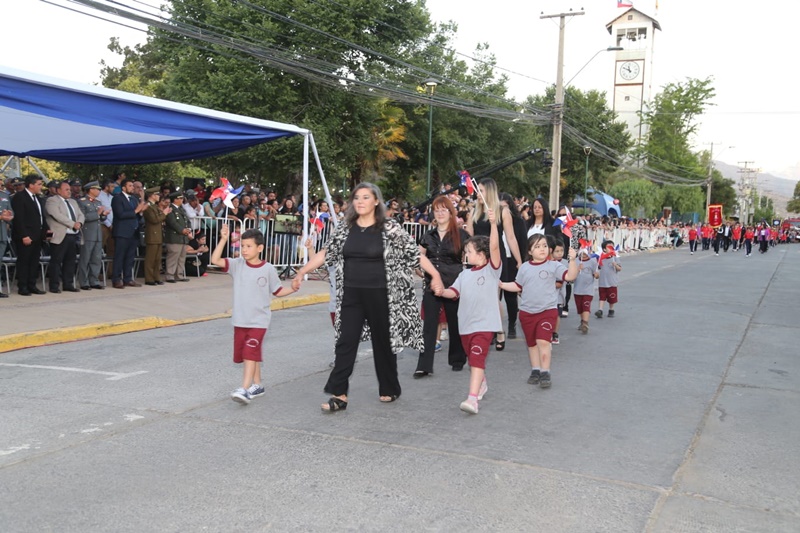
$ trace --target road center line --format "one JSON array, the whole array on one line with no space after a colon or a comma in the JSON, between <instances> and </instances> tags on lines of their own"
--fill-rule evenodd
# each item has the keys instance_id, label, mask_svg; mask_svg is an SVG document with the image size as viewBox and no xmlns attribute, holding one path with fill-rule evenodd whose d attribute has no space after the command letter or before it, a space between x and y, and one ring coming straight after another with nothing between
<instances>
[{"instance_id":1,"label":"road center line","mask_svg":"<svg viewBox=\"0 0 800 533\"><path fill-rule=\"evenodd\" d=\"M139 371L128 373L124 373L101 371L69 367L38 365L4 363L0 363L0 366L15 367L38 369L85 373L108 376L107 380L120 380L146 373L149 371Z\"/></svg>"}]
</instances>

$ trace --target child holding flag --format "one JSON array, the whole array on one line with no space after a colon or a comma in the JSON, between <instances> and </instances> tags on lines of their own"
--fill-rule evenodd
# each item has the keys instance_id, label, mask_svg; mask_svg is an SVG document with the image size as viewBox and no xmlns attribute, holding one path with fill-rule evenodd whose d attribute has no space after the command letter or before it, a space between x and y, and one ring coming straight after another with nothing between
<instances>
[{"instance_id":1,"label":"child holding flag","mask_svg":"<svg viewBox=\"0 0 800 533\"><path fill-rule=\"evenodd\" d=\"M590 254L591 242L580 239L581 248L578 254L579 258L579 272L573 284L573 293L577 311L580 315L581 321L580 325L578 329L584 334L588 334L588 323L590 315L594 289L594 280L599 277L597 270L598 263Z\"/></svg>"},{"instance_id":2,"label":"child holding flag","mask_svg":"<svg viewBox=\"0 0 800 533\"><path fill-rule=\"evenodd\" d=\"M611 318L615 316L614 306L618 300L618 284L619 282L618 273L622 268L619 263L613 241L609 240L605 240L602 244L603 251L598 262L599 280L598 296L599 304L599 308L595 315L599 319L603 318L603 307L607 300L609 307L607 316Z\"/></svg>"},{"instance_id":3,"label":"child holding flag","mask_svg":"<svg viewBox=\"0 0 800 533\"><path fill-rule=\"evenodd\" d=\"M474 236L468 239L465 245L465 253L467 261L471 268L461 271L452 286L444 290L440 289L436 295L452 299L459 298L458 323L462 344L466 353L470 367L470 381L468 398L460 404L460 410L477 415L479 408L478 401L482 399L488 389L485 377L485 366L487 354L495 332L503 330L497 298L502 266L496 215L493 210L487 208L486 212L490 228L490 236Z\"/></svg>"},{"instance_id":4,"label":"child holding flag","mask_svg":"<svg viewBox=\"0 0 800 533\"><path fill-rule=\"evenodd\" d=\"M551 343L559 316L557 308L558 298L558 289L555 283L573 280L579 272L575 261L576 253L571 247L569 251L568 269L561 261L549 260L554 250L555 238L541 234L534 234L528 241L528 252L531 260L522 265L514 282L507 282L499 284L503 290L521 293L519 318L525 337L532 369L528 383L534 385L538 384L541 388L549 388L551 384L550 366L551 354Z\"/></svg>"},{"instance_id":5,"label":"child holding flag","mask_svg":"<svg viewBox=\"0 0 800 533\"><path fill-rule=\"evenodd\" d=\"M264 235L257 229L246 230L241 236L240 243L241 257L228 259L222 258L230 233L229 225L222 225L220 229L220 239L210 259L210 263L221 268L233 278L233 298L232 323L234 327L234 342L233 359L234 363L244 363L242 386L231 393L231 399L244 405L249 404L252 398L261 396L266 392L262 386L260 364L262 360L263 340L271 320L270 302L273 296L280 297L295 292L293 288L282 286L278 274L273 265L260 258L264 248Z\"/></svg>"}]
</instances>

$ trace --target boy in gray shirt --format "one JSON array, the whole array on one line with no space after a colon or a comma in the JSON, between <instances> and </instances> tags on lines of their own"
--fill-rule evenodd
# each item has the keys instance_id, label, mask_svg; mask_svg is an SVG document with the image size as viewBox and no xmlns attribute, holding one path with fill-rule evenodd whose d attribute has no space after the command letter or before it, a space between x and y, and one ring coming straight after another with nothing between
<instances>
[{"instance_id":1,"label":"boy in gray shirt","mask_svg":"<svg viewBox=\"0 0 800 533\"><path fill-rule=\"evenodd\" d=\"M260 257L264 249L264 236L258 229L251 229L244 232L240 240L240 256L233 259L221 257L226 247L230 232L229 226L225 224L220 227L220 239L210 259L210 263L221 268L233 278L233 308L231 321L234 327L234 363L244 363L242 386L231 393L231 399L244 405L249 404L252 398L262 396L265 392L261 382L261 368L263 340L271 320L270 302L273 296L280 297L296 292L290 287L283 287L274 266Z\"/></svg>"},{"instance_id":2,"label":"boy in gray shirt","mask_svg":"<svg viewBox=\"0 0 800 533\"><path fill-rule=\"evenodd\" d=\"M598 291L599 308L595 315L598 319L603 318L603 307L607 300L609 305L608 316L610 318L615 316L614 306L618 301L618 286L619 280L618 273L622 268L618 260L613 241L607 240L602 243L603 252L598 263L599 274Z\"/></svg>"},{"instance_id":3,"label":"boy in gray shirt","mask_svg":"<svg viewBox=\"0 0 800 533\"><path fill-rule=\"evenodd\" d=\"M580 313L581 321L580 325L578 329L584 334L588 334L588 323L590 315L594 291L594 280L599 277L597 270L598 264L596 259L590 256L589 250L584 248L579 251L579 273L573 285L573 293L577 311Z\"/></svg>"}]
</instances>

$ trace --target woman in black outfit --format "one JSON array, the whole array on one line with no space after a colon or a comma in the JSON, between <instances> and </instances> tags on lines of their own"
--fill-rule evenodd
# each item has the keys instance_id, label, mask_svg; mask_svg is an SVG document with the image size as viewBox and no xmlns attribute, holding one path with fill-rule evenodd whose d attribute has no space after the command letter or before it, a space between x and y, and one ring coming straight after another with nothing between
<instances>
[{"instance_id":1,"label":"woman in black outfit","mask_svg":"<svg viewBox=\"0 0 800 533\"><path fill-rule=\"evenodd\" d=\"M421 242L422 252L439 272L444 288L452 285L463 267L463 247L469 235L458 226L456 213L451 200L445 196L439 196L432 203L431 207L436 226L424 235ZM460 338L457 315L458 309L458 300L438 297L434 295L430 287L431 277L426 275L423 291L422 306L424 316L423 327L424 350L420 352L417 368L413 375L414 378L422 378L433 373L433 366L440 307L444 306L448 325L449 339L448 362L454 371L461 371L466 361L466 356Z\"/></svg>"},{"instance_id":2,"label":"woman in black outfit","mask_svg":"<svg viewBox=\"0 0 800 533\"><path fill-rule=\"evenodd\" d=\"M305 275L324 264L335 269L336 293L335 334L335 363L324 389L331 396L321 409L328 413L346 409L348 404L349 379L354 369L359 343L371 339L380 400L385 403L397 401L401 393L397 370L397 353L407 346L420 350L424 349L417 300L414 289L414 269L421 268L432 277L431 287L435 290L443 287L439 273L426 257L422 256L413 238L394 220L388 219L380 190L375 184L361 182L353 190L344 219L335 229L321 251L313 256L299 271L291 285L298 290Z\"/></svg>"},{"instance_id":3,"label":"woman in black outfit","mask_svg":"<svg viewBox=\"0 0 800 533\"><path fill-rule=\"evenodd\" d=\"M520 252L520 248L526 244L518 242L514 232L512 217L508 209L503 209L500 205L499 195L495 181L490 178L485 178L480 181L478 186L480 193L473 212L467 221L466 230L471 236L478 235L490 235L491 226L486 214L487 209L500 214L497 217L498 231L501 237L500 244L501 260L503 264L503 272L505 272L507 262L514 262L517 267L521 266L523 256ZM505 346L505 333L502 329L496 333L495 349L499 351L503 350ZM502 236L508 244L510 255L507 259L506 250ZM500 297L500 290L498 286L498 294Z\"/></svg>"},{"instance_id":4,"label":"woman in black outfit","mask_svg":"<svg viewBox=\"0 0 800 533\"><path fill-rule=\"evenodd\" d=\"M527 231L526 224L518 212L512 196L508 193L504 192L499 194L500 205L510 213L514 232L520 250L520 254L523 261L528 260ZM502 291L502 296L505 300L507 309L508 325L508 338L513 339L517 338L516 329L516 324L519 310L518 303L518 296L517 292ZM511 282L515 280L518 272L518 268L516 263L507 252L503 271L501 273L501 281L506 282Z\"/></svg>"}]
</instances>

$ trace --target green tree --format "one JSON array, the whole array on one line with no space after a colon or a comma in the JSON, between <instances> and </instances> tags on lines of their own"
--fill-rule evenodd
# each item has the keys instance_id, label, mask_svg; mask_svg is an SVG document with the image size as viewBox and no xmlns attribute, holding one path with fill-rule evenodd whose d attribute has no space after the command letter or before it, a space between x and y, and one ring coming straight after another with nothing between
<instances>
[{"instance_id":1,"label":"green tree","mask_svg":"<svg viewBox=\"0 0 800 533\"><path fill-rule=\"evenodd\" d=\"M632 142L624 124L616 121L616 114L607 107L605 92L593 90L585 92L570 86L565 91L564 121L565 125L562 139L560 195L568 205L576 195L584 196L586 158L584 147L591 146L593 155L589 155L589 186L606 192L611 185L612 176L619 166L612 158L608 157L608 152L625 153L630 149ZM528 97L527 103L540 109L549 106L555 99L555 87L549 87L544 95ZM549 190L550 168L542 169L536 182L539 187L537 193L547 196ZM542 129L552 139L552 125Z\"/></svg>"},{"instance_id":2,"label":"green tree","mask_svg":"<svg viewBox=\"0 0 800 533\"><path fill-rule=\"evenodd\" d=\"M649 218L654 217L661 209L663 205L664 190L653 183L643 178L631 177L627 179L622 179L618 181L609 189L608 193L614 197L620 200L621 213L625 216L640 218L644 217Z\"/></svg>"},{"instance_id":3,"label":"green tree","mask_svg":"<svg viewBox=\"0 0 800 533\"><path fill-rule=\"evenodd\" d=\"M793 198L788 202L787 207L787 211L791 213L800 213L800 181L798 181L795 186L793 193Z\"/></svg>"}]
</instances>

